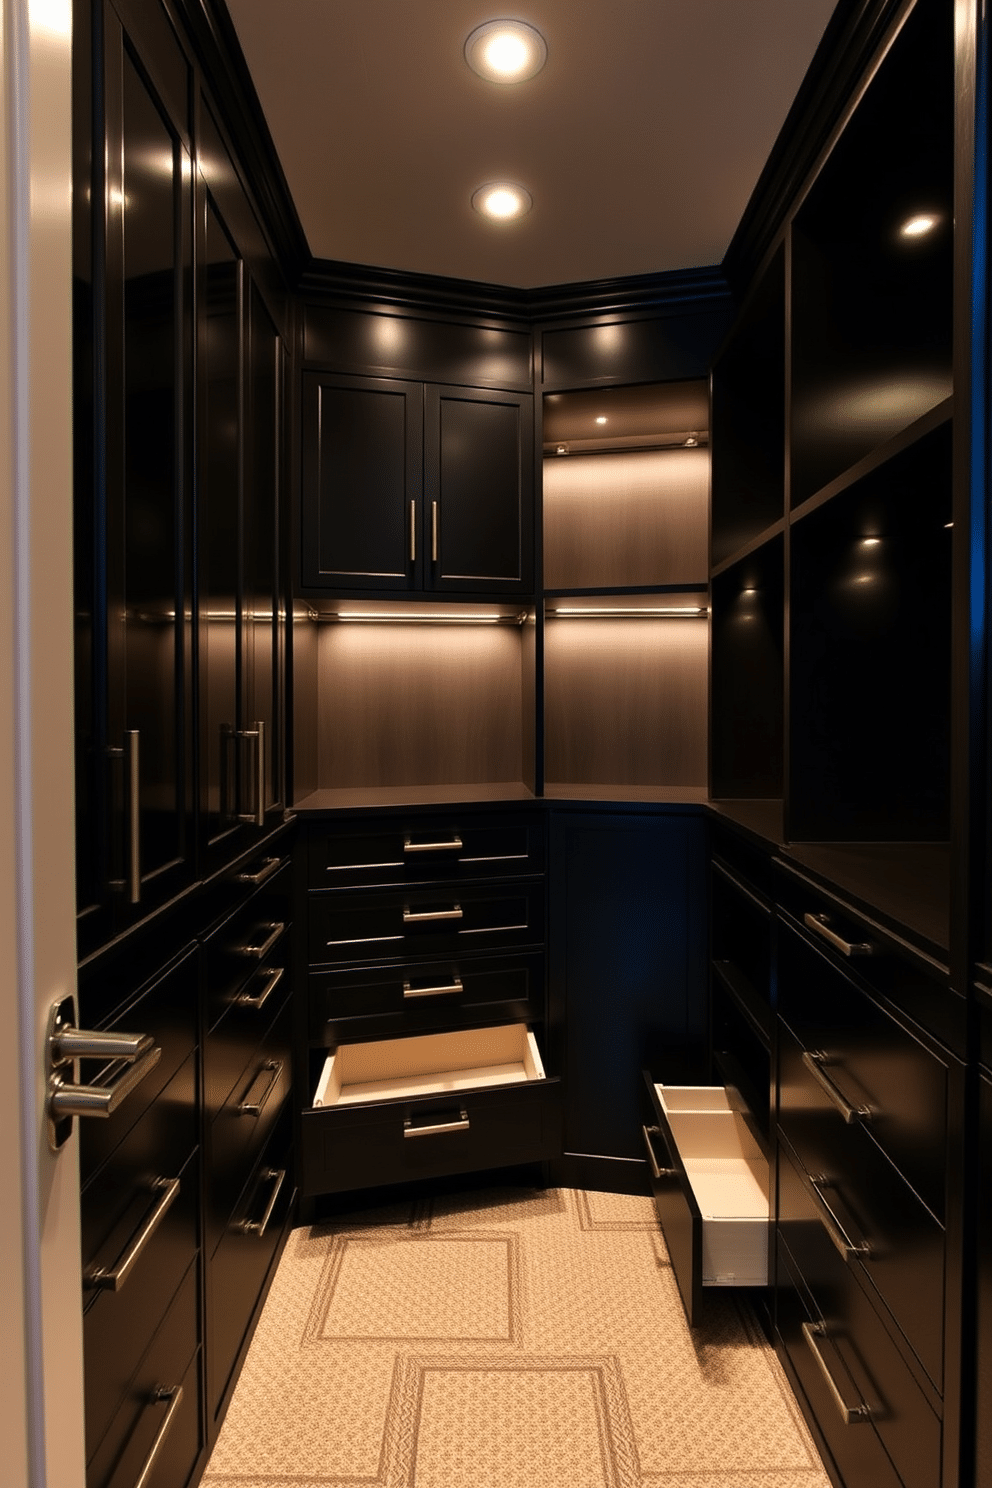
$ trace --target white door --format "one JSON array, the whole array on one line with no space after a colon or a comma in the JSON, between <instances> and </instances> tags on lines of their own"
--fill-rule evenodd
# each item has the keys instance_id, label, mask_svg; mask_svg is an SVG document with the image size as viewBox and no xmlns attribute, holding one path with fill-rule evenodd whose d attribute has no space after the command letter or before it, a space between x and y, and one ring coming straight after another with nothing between
<instances>
[{"instance_id":1,"label":"white door","mask_svg":"<svg viewBox=\"0 0 992 1488\"><path fill-rule=\"evenodd\" d=\"M3 1269L3 1305L0 1309L0 1480L14 1488L82 1488L84 1480L78 1158L75 1138L58 1157L49 1152L44 1117L44 1030L49 1004L73 989L75 979L72 768L71 95L71 0L0 0L0 343L4 352L0 376L0 937L6 970L0 981L0 1265Z\"/></svg>"}]
</instances>

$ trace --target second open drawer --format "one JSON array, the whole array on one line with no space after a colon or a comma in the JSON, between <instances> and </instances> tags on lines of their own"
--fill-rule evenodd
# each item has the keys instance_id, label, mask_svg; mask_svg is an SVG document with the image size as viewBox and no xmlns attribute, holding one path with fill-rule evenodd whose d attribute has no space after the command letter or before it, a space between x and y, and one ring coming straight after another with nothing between
<instances>
[{"instance_id":1,"label":"second open drawer","mask_svg":"<svg viewBox=\"0 0 992 1488\"><path fill-rule=\"evenodd\" d=\"M655 1202L689 1324L700 1321L703 1286L766 1286L768 1275L769 1215L768 1163L732 1093L722 1087L679 1087L656 1084L647 1071L644 1075L652 1120L643 1129Z\"/></svg>"},{"instance_id":2,"label":"second open drawer","mask_svg":"<svg viewBox=\"0 0 992 1488\"><path fill-rule=\"evenodd\" d=\"M304 1193L312 1195L398 1182L412 1178L541 1161L561 1154L559 1081L546 1077L535 1036L524 1023L343 1045L329 1052L320 1072L311 1108L302 1117L302 1184Z\"/></svg>"}]
</instances>

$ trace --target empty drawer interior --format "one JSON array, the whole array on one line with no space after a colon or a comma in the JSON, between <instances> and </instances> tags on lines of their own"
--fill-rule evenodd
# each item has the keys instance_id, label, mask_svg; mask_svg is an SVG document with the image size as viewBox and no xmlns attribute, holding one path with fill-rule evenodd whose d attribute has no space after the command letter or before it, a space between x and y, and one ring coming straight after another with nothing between
<instances>
[{"instance_id":1,"label":"empty drawer interior","mask_svg":"<svg viewBox=\"0 0 992 1488\"><path fill-rule=\"evenodd\" d=\"M654 1086L670 1137L702 1222L702 1284L706 1286L766 1285L769 1208L769 1166L741 1111L734 1107L734 1092L718 1087L687 1088Z\"/></svg>"},{"instance_id":2,"label":"empty drawer interior","mask_svg":"<svg viewBox=\"0 0 992 1488\"><path fill-rule=\"evenodd\" d=\"M524 1024L509 1025L343 1045L332 1051L325 1061L313 1100L314 1108L372 1100L434 1095L464 1089L545 1079L544 1070L534 1035Z\"/></svg>"}]
</instances>

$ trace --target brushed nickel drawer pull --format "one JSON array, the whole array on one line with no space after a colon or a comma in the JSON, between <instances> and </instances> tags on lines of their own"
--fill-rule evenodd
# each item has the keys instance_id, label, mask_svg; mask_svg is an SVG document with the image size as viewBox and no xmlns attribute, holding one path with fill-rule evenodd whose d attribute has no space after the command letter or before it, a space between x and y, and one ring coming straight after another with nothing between
<instances>
[{"instance_id":1,"label":"brushed nickel drawer pull","mask_svg":"<svg viewBox=\"0 0 992 1488\"><path fill-rule=\"evenodd\" d=\"M264 974L269 978L261 992L255 996L243 993L236 1000L237 1005L258 1010L262 1009L275 989L281 981L285 973L285 968L269 968Z\"/></svg>"},{"instance_id":2,"label":"brushed nickel drawer pull","mask_svg":"<svg viewBox=\"0 0 992 1488\"><path fill-rule=\"evenodd\" d=\"M435 1124L414 1126L410 1118L404 1119L404 1138L413 1138L443 1134L449 1132L469 1129L470 1121L466 1110L461 1108L459 1117L449 1121Z\"/></svg>"},{"instance_id":3,"label":"brushed nickel drawer pull","mask_svg":"<svg viewBox=\"0 0 992 1488\"><path fill-rule=\"evenodd\" d=\"M653 1178L657 1180L678 1177L677 1170L671 1167L663 1168L659 1167L651 1138L655 1135L661 1135L660 1127L654 1126L648 1127L642 1124L642 1130L644 1141Z\"/></svg>"},{"instance_id":4,"label":"brushed nickel drawer pull","mask_svg":"<svg viewBox=\"0 0 992 1488\"><path fill-rule=\"evenodd\" d=\"M849 1425L862 1423L871 1419L871 1408L860 1398L857 1405L850 1405L839 1387L823 1352L824 1344L836 1354L836 1350L829 1338L824 1324L803 1322L801 1328L803 1336L825 1381L844 1424Z\"/></svg>"},{"instance_id":5,"label":"brushed nickel drawer pull","mask_svg":"<svg viewBox=\"0 0 992 1488\"><path fill-rule=\"evenodd\" d=\"M241 1221L237 1228L244 1234L250 1234L259 1239L263 1238L276 1204L280 1192L286 1177L286 1170L276 1170L267 1168L262 1171L260 1175L261 1182L273 1182L273 1187L267 1205L260 1220L256 1221L245 1220Z\"/></svg>"},{"instance_id":6,"label":"brushed nickel drawer pull","mask_svg":"<svg viewBox=\"0 0 992 1488\"><path fill-rule=\"evenodd\" d=\"M409 524L410 560L412 564L416 559L416 502L412 500L409 503Z\"/></svg>"},{"instance_id":7,"label":"brushed nickel drawer pull","mask_svg":"<svg viewBox=\"0 0 992 1488\"><path fill-rule=\"evenodd\" d=\"M463 846L463 841L457 834L447 841L420 842L413 842L409 836L405 837L403 849L404 853L429 852L451 850L461 850Z\"/></svg>"},{"instance_id":8,"label":"brushed nickel drawer pull","mask_svg":"<svg viewBox=\"0 0 992 1488\"><path fill-rule=\"evenodd\" d=\"M820 1211L819 1217L833 1245L846 1263L855 1259L868 1260L872 1254L869 1242L865 1239L855 1242L850 1238L824 1194L822 1190L831 1186L830 1179L824 1175L816 1176L810 1175L810 1180Z\"/></svg>"},{"instance_id":9,"label":"brushed nickel drawer pull","mask_svg":"<svg viewBox=\"0 0 992 1488\"><path fill-rule=\"evenodd\" d=\"M450 909L426 911L415 911L405 906L403 912L403 923L408 924L424 922L463 919L463 912L460 905L456 904Z\"/></svg>"},{"instance_id":10,"label":"brushed nickel drawer pull","mask_svg":"<svg viewBox=\"0 0 992 1488\"><path fill-rule=\"evenodd\" d=\"M244 872L236 875L236 883L257 887L266 882L280 867L282 860L278 857L268 857L263 862L262 866L254 873Z\"/></svg>"},{"instance_id":11,"label":"brushed nickel drawer pull","mask_svg":"<svg viewBox=\"0 0 992 1488\"><path fill-rule=\"evenodd\" d=\"M183 1399L183 1390L181 1384L171 1387L159 1387L153 1392L149 1404L158 1404L169 1401L168 1408L137 1479L134 1484L134 1488L145 1488L149 1481L157 1459L172 1426L174 1418Z\"/></svg>"},{"instance_id":12,"label":"brushed nickel drawer pull","mask_svg":"<svg viewBox=\"0 0 992 1488\"><path fill-rule=\"evenodd\" d=\"M283 1069L283 1061L270 1059L263 1064L253 1077L246 1092L246 1098L237 1108L237 1114L251 1116L256 1118L260 1116L278 1082ZM258 1080L264 1073L269 1073L271 1077L260 1099L253 1102L249 1101L247 1097Z\"/></svg>"},{"instance_id":13,"label":"brushed nickel drawer pull","mask_svg":"<svg viewBox=\"0 0 992 1488\"><path fill-rule=\"evenodd\" d=\"M804 916L804 925L825 940L835 949L848 957L866 957L874 954L874 946L869 942L848 942L830 928L827 915L807 913Z\"/></svg>"},{"instance_id":14,"label":"brushed nickel drawer pull","mask_svg":"<svg viewBox=\"0 0 992 1488\"><path fill-rule=\"evenodd\" d=\"M432 562L436 564L438 560L438 505L437 501L432 501Z\"/></svg>"},{"instance_id":15,"label":"brushed nickel drawer pull","mask_svg":"<svg viewBox=\"0 0 992 1488\"><path fill-rule=\"evenodd\" d=\"M450 984L414 988L409 981L404 981L403 988L403 999L408 999L456 993L464 991L461 977L455 977Z\"/></svg>"},{"instance_id":16,"label":"brushed nickel drawer pull","mask_svg":"<svg viewBox=\"0 0 992 1488\"><path fill-rule=\"evenodd\" d=\"M816 1050L803 1052L802 1063L811 1074L847 1124L871 1123L873 1113L870 1107L863 1104L856 1106L849 1101L827 1072L825 1067L829 1062L829 1055L823 1051Z\"/></svg>"},{"instance_id":17,"label":"brushed nickel drawer pull","mask_svg":"<svg viewBox=\"0 0 992 1488\"><path fill-rule=\"evenodd\" d=\"M285 922L271 924L261 929L268 929L269 934L261 945L248 945L237 948L237 954L261 961L265 959L286 930Z\"/></svg>"},{"instance_id":18,"label":"brushed nickel drawer pull","mask_svg":"<svg viewBox=\"0 0 992 1488\"><path fill-rule=\"evenodd\" d=\"M134 1233L125 1250L112 1268L98 1267L92 1268L85 1273L84 1284L89 1288L117 1292L123 1287L136 1263L180 1192L180 1178L171 1179L163 1178L154 1179L150 1191L157 1196L155 1201L138 1230Z\"/></svg>"}]
</instances>

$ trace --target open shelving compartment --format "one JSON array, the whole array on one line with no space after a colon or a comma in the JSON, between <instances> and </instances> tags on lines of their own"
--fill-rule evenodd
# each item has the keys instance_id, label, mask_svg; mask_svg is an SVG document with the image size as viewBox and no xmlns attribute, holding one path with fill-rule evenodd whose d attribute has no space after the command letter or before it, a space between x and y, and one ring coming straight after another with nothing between
<instances>
[{"instance_id":1,"label":"open shelving compartment","mask_svg":"<svg viewBox=\"0 0 992 1488\"><path fill-rule=\"evenodd\" d=\"M296 683L297 733L309 735L304 791L297 794L297 805L353 806L533 799L535 780L535 623L533 610L502 602L467 603L424 599L390 603L367 600L328 602L295 624L302 637L309 687Z\"/></svg>"},{"instance_id":2,"label":"open shelving compartment","mask_svg":"<svg viewBox=\"0 0 992 1488\"><path fill-rule=\"evenodd\" d=\"M704 381L547 394L544 404L544 601L543 694L545 795L559 799L704 801L706 787L708 627L707 544L709 502L708 391Z\"/></svg>"},{"instance_id":3,"label":"open shelving compartment","mask_svg":"<svg viewBox=\"0 0 992 1488\"><path fill-rule=\"evenodd\" d=\"M951 617L951 425L949 403L920 420L798 513L792 532L790 679L790 790L788 824L789 855L941 949L947 947L949 902Z\"/></svg>"}]
</instances>

